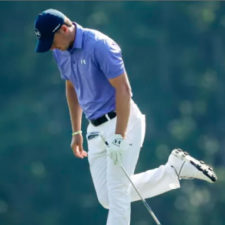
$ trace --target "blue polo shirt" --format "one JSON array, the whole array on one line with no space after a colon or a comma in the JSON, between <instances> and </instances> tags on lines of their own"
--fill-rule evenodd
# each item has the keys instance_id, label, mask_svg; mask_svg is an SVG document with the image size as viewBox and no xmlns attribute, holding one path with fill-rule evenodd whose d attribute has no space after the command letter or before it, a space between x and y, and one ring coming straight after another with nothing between
<instances>
[{"instance_id":1,"label":"blue polo shirt","mask_svg":"<svg viewBox=\"0 0 225 225\"><path fill-rule=\"evenodd\" d=\"M115 110L115 90L111 85L108 80L116 77L124 73L125 73L125 68L121 53L121 50L117 43L110 38L99 31L85 28L76 23L76 34L74 43L72 49L66 51L62 51L57 49L53 50L53 54L59 69L62 79L71 81L75 88L79 103L87 119L95 119L111 111Z\"/></svg>"}]
</instances>

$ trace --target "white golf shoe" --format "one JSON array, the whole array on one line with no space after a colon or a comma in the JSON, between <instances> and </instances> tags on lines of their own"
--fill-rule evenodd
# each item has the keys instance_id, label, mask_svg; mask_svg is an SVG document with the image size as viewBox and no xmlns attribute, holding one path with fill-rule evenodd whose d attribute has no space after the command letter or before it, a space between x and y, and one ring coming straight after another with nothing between
<instances>
[{"instance_id":1,"label":"white golf shoe","mask_svg":"<svg viewBox=\"0 0 225 225\"><path fill-rule=\"evenodd\" d=\"M186 152L185 152L181 149L174 149L171 153L168 160L167 164L171 166L175 171L179 179L199 179L204 180L208 182L213 183L217 180L217 177L213 170L213 168L203 162L196 159L191 156Z\"/></svg>"}]
</instances>

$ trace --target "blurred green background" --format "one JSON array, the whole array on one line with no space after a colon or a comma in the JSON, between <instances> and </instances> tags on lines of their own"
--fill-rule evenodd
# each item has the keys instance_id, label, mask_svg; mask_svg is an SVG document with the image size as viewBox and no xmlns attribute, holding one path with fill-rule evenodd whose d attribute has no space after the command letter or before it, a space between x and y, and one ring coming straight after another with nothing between
<instances>
[{"instance_id":1,"label":"blurred green background","mask_svg":"<svg viewBox=\"0 0 225 225\"><path fill-rule=\"evenodd\" d=\"M0 219L0 225L104 225L108 213L98 204L89 172L87 160L76 159L70 150L71 130L68 111L65 98L64 83L60 78L56 65L50 53L38 54L34 52L36 41L33 29L34 20L37 14L46 8L55 8L61 10L73 20L84 26L100 30L115 39L121 46L126 67L134 93L134 99L147 117L147 133L136 171L138 172L153 168L165 163L172 148L179 147L186 149L193 155L206 161L214 166L220 180L214 185L198 181L183 181L181 189L150 199L150 204L164 225L225 225L225 155L224 151L225 139L225 19L225 2L0 2L0 19L1 23L0 50L1 71L0 80ZM140 202L132 203L132 225L142 225L155 224ZM84 131L87 124L84 118Z\"/></svg>"}]
</instances>

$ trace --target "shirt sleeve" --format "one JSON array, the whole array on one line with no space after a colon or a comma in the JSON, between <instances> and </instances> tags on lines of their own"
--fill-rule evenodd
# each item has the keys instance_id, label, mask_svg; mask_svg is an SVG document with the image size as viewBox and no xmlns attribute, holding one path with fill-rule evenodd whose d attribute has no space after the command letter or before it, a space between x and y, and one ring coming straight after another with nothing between
<instances>
[{"instance_id":1,"label":"shirt sleeve","mask_svg":"<svg viewBox=\"0 0 225 225\"><path fill-rule=\"evenodd\" d=\"M97 62L100 67L100 68L107 78L110 79L114 78L124 73L125 73L125 68L124 63L122 57L121 50L118 44L111 39L104 39L98 41L95 47L95 55Z\"/></svg>"},{"instance_id":2,"label":"shirt sleeve","mask_svg":"<svg viewBox=\"0 0 225 225\"><path fill-rule=\"evenodd\" d=\"M58 68L60 72L61 79L65 80L69 80L69 79L63 71L62 65L61 67L60 64L59 57L56 50L51 51L53 52L53 56L56 62Z\"/></svg>"}]
</instances>

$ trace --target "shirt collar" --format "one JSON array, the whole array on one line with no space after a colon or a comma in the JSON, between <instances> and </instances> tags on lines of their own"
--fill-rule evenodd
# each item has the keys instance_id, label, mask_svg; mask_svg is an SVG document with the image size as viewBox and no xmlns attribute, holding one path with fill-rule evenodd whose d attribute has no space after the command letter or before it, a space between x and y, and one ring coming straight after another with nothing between
<instances>
[{"instance_id":1,"label":"shirt collar","mask_svg":"<svg viewBox=\"0 0 225 225\"><path fill-rule=\"evenodd\" d=\"M80 25L76 23L72 23L75 25L76 31L75 36L75 40L73 44L73 49L75 48L80 49L82 48L83 36L83 27Z\"/></svg>"}]
</instances>

